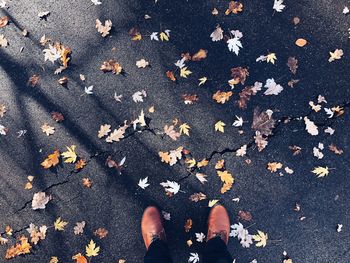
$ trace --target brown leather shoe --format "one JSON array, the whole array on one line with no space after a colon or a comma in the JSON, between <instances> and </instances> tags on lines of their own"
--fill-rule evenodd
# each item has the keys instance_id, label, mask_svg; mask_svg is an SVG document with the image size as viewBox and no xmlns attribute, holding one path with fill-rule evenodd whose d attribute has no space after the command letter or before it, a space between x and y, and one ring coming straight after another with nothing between
<instances>
[{"instance_id":1,"label":"brown leather shoe","mask_svg":"<svg viewBox=\"0 0 350 263\"><path fill-rule=\"evenodd\" d=\"M221 205L217 205L211 209L208 220L208 226L207 241L217 236L220 236L223 241L227 244L228 243L230 228L230 222L228 214L226 208Z\"/></svg>"},{"instance_id":2,"label":"brown leather shoe","mask_svg":"<svg viewBox=\"0 0 350 263\"><path fill-rule=\"evenodd\" d=\"M150 245L153 241L157 239L166 240L165 231L163 226L161 214L157 208L153 206L149 206L151 207L147 207L143 214L141 224L141 228L142 234L146 248L148 249Z\"/></svg>"}]
</instances>

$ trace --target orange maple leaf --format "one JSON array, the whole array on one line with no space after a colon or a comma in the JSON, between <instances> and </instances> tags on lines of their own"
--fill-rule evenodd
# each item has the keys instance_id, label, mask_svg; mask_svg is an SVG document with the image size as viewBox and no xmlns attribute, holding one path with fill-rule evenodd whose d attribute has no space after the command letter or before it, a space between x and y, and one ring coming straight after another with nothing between
<instances>
[{"instance_id":1,"label":"orange maple leaf","mask_svg":"<svg viewBox=\"0 0 350 263\"><path fill-rule=\"evenodd\" d=\"M49 155L48 156L41 164L45 169L50 169L48 168L55 167L59 162L60 152L57 150L55 150L54 153L53 153Z\"/></svg>"}]
</instances>

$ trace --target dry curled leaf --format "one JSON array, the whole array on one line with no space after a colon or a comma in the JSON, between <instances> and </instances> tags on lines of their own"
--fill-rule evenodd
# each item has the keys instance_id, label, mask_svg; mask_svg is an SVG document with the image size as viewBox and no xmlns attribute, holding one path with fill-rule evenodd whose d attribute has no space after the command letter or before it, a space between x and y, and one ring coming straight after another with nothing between
<instances>
[{"instance_id":1,"label":"dry curled leaf","mask_svg":"<svg viewBox=\"0 0 350 263\"><path fill-rule=\"evenodd\" d=\"M256 131L259 131L261 135L263 135L268 136L272 134L272 131L275 126L275 120L266 113L266 111L262 111L260 112L259 108L255 108L254 111L253 118L252 129Z\"/></svg>"},{"instance_id":2,"label":"dry curled leaf","mask_svg":"<svg viewBox=\"0 0 350 263\"><path fill-rule=\"evenodd\" d=\"M29 78L28 83L27 85L33 87L37 86L38 82L39 84L40 76L36 74L35 74Z\"/></svg>"},{"instance_id":3,"label":"dry curled leaf","mask_svg":"<svg viewBox=\"0 0 350 263\"><path fill-rule=\"evenodd\" d=\"M343 154L343 150L339 148L334 144L332 143L333 144L329 145L329 150L333 152L338 155L339 155Z\"/></svg>"},{"instance_id":4,"label":"dry curled leaf","mask_svg":"<svg viewBox=\"0 0 350 263\"><path fill-rule=\"evenodd\" d=\"M58 122L62 122L64 119L64 115L63 117L62 113L58 112L51 112L51 115L54 121Z\"/></svg>"},{"instance_id":5,"label":"dry curled leaf","mask_svg":"<svg viewBox=\"0 0 350 263\"><path fill-rule=\"evenodd\" d=\"M236 68L231 68L231 75L232 79L229 82L230 85L235 85L239 83L240 83L244 85L245 82L247 77L249 76L249 72L247 68L239 67L234 67Z\"/></svg>"},{"instance_id":6,"label":"dry curled leaf","mask_svg":"<svg viewBox=\"0 0 350 263\"><path fill-rule=\"evenodd\" d=\"M205 200L207 198L206 195L201 192L197 193L195 193L190 196L189 199L189 200L193 202L197 202L203 200Z\"/></svg>"},{"instance_id":7,"label":"dry curled leaf","mask_svg":"<svg viewBox=\"0 0 350 263\"><path fill-rule=\"evenodd\" d=\"M0 104L0 117L4 117L4 116L7 111L7 109L5 105L4 104Z\"/></svg>"},{"instance_id":8,"label":"dry curled leaf","mask_svg":"<svg viewBox=\"0 0 350 263\"><path fill-rule=\"evenodd\" d=\"M273 172L277 172L277 170L282 168L283 164L282 166L282 163L276 162L269 162L267 165L267 169L271 171L271 173Z\"/></svg>"},{"instance_id":9,"label":"dry curled leaf","mask_svg":"<svg viewBox=\"0 0 350 263\"><path fill-rule=\"evenodd\" d=\"M20 255L27 254L29 254L32 247L28 241L28 238L24 237L26 236L22 236L19 238L19 242L7 249L5 257L6 259L10 259Z\"/></svg>"},{"instance_id":10,"label":"dry curled leaf","mask_svg":"<svg viewBox=\"0 0 350 263\"><path fill-rule=\"evenodd\" d=\"M218 103L224 104L224 103L228 101L233 94L233 92L232 91L226 92L218 90L215 94L213 94L212 98Z\"/></svg>"},{"instance_id":11,"label":"dry curled leaf","mask_svg":"<svg viewBox=\"0 0 350 263\"><path fill-rule=\"evenodd\" d=\"M209 51L202 49L199 50L199 51L192 56L192 61L199 61L205 59L207 56L207 52Z\"/></svg>"},{"instance_id":12,"label":"dry curled leaf","mask_svg":"<svg viewBox=\"0 0 350 263\"><path fill-rule=\"evenodd\" d=\"M169 79L172 81L176 81L176 77L175 77L173 72L172 71L168 71L167 70L166 75L168 78Z\"/></svg>"},{"instance_id":13,"label":"dry curled leaf","mask_svg":"<svg viewBox=\"0 0 350 263\"><path fill-rule=\"evenodd\" d=\"M84 168L87 164L86 160L84 159L80 159L76 162L75 166L75 170L80 170Z\"/></svg>"},{"instance_id":14,"label":"dry curled leaf","mask_svg":"<svg viewBox=\"0 0 350 263\"><path fill-rule=\"evenodd\" d=\"M290 70L293 74L296 74L298 66L298 60L294 57L289 57L287 63L288 66Z\"/></svg>"},{"instance_id":15,"label":"dry curled leaf","mask_svg":"<svg viewBox=\"0 0 350 263\"><path fill-rule=\"evenodd\" d=\"M122 67L117 61L113 60L107 60L109 61L104 61L101 66L100 69L101 70L105 73L106 72L111 72L117 75L121 73L122 73L123 69Z\"/></svg>"},{"instance_id":16,"label":"dry curled leaf","mask_svg":"<svg viewBox=\"0 0 350 263\"><path fill-rule=\"evenodd\" d=\"M239 97L240 99L235 102L238 106L241 109L245 109L247 108L247 104L250 99L252 95L255 95L254 90L253 92L252 87L246 87L239 93Z\"/></svg>"},{"instance_id":17,"label":"dry curled leaf","mask_svg":"<svg viewBox=\"0 0 350 263\"><path fill-rule=\"evenodd\" d=\"M0 19L0 28L2 28L6 26L7 24L8 26L9 18L6 16L2 17Z\"/></svg>"},{"instance_id":18,"label":"dry curled leaf","mask_svg":"<svg viewBox=\"0 0 350 263\"><path fill-rule=\"evenodd\" d=\"M197 94L183 94L182 96L182 100L183 99L185 104L193 104L193 103L198 101L199 99Z\"/></svg>"},{"instance_id":19,"label":"dry curled leaf","mask_svg":"<svg viewBox=\"0 0 350 263\"><path fill-rule=\"evenodd\" d=\"M238 1L230 1L229 4L229 8L225 11L225 15L228 15L232 13L233 14L238 14L238 13L243 11L243 4Z\"/></svg>"},{"instance_id":20,"label":"dry curled leaf","mask_svg":"<svg viewBox=\"0 0 350 263\"><path fill-rule=\"evenodd\" d=\"M238 220L252 221L250 220L252 220L252 216L250 212L248 211L244 211L240 210L238 213Z\"/></svg>"},{"instance_id":21,"label":"dry curled leaf","mask_svg":"<svg viewBox=\"0 0 350 263\"><path fill-rule=\"evenodd\" d=\"M60 152L57 150L55 150L54 153L50 154L40 165L46 169L50 169L48 168L55 167L59 162Z\"/></svg>"},{"instance_id":22,"label":"dry curled leaf","mask_svg":"<svg viewBox=\"0 0 350 263\"><path fill-rule=\"evenodd\" d=\"M91 188L92 184L92 181L88 178L82 178L82 182L83 186L87 188Z\"/></svg>"},{"instance_id":23,"label":"dry curled leaf","mask_svg":"<svg viewBox=\"0 0 350 263\"><path fill-rule=\"evenodd\" d=\"M63 86L67 85L68 81L68 79L65 75L64 77L60 78L58 81L59 84Z\"/></svg>"},{"instance_id":24,"label":"dry curled leaf","mask_svg":"<svg viewBox=\"0 0 350 263\"><path fill-rule=\"evenodd\" d=\"M99 228L94 231L94 235L100 238L101 239L105 238L108 234L108 231L104 228Z\"/></svg>"},{"instance_id":25,"label":"dry curled leaf","mask_svg":"<svg viewBox=\"0 0 350 263\"><path fill-rule=\"evenodd\" d=\"M192 219L187 219L184 227L185 228L185 232L188 233L192 227L193 221L192 223Z\"/></svg>"}]
</instances>

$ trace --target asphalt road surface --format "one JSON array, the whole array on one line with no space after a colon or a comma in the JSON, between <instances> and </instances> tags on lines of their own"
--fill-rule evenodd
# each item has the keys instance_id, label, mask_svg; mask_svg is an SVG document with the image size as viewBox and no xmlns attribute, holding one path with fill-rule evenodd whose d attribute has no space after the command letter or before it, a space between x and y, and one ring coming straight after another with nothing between
<instances>
[{"instance_id":1,"label":"asphalt road surface","mask_svg":"<svg viewBox=\"0 0 350 263\"><path fill-rule=\"evenodd\" d=\"M243 1L243 11L237 14L224 15L230 1L166 0L117 0L103 0L101 5L94 5L88 0L7 1L7 7L0 9L0 17L7 16L10 24L0 28L0 32L8 41L8 47L0 47L0 103L8 109L0 121L7 134L0 136L0 230L9 243L0 246L1 262L5 262L6 251L20 235L30 236L26 230L30 223L48 226L47 236L31 249L31 253L13 258L13 262L48 262L52 256L58 257L59 262L73 262L72 256L78 253L85 254L85 247L92 238L100 248L99 255L92 258L91 262L116 262L123 258L128 263L142 262L145 250L140 231L140 218L145 207L153 203L171 215L171 220L165 222L169 246L176 262L187 262L191 252L200 254L205 245L196 241L195 233L206 232L206 217L209 211L208 201L215 199L227 207L233 224L239 221L253 234L260 230L269 235L266 247L243 248L235 237L230 239L229 248L238 263L248 263L255 259L260 263L283 262L285 250L293 262L350 263L350 153L350 104L349 39L350 15L341 13L349 1L302 0L298 1L286 0L283 12L273 11L273 0ZM257 106L263 111L270 109L276 122L265 149L259 152L254 142L255 133L252 127L253 111ZM242 89L258 81L264 83L271 77L284 88L280 95L264 96L265 87L250 99L246 109L240 109L235 103ZM75 145L78 156L87 160L87 165L77 173L72 164L61 162L53 169L44 169L40 163L56 149L63 153L70 145ZM142 109L145 113L147 126L127 129L124 138L118 142L108 143L96 135L102 124L110 124L113 129L138 117ZM53 73L61 64L44 61L43 51L52 42L60 42L72 51L68 67L59 76ZM158 153L176 149L181 146L188 150L196 161L206 158L209 164L201 169L187 167L184 157L172 166L161 161ZM211 98L217 90L229 92L230 68L247 67L250 73L244 85L235 85L232 97L225 104L218 104ZM243 32L241 49L238 56L228 50L225 39L214 43L209 36L219 24L227 36L230 29ZM191 73L187 78L181 78L174 64L184 53L195 54L200 49L208 50L207 57L201 61L185 61ZM231 190L221 195L222 184L215 168L216 161L225 160L225 169L236 178ZM163 126L172 124L175 118L180 124L186 123L191 127L189 136L183 134L175 141L163 133ZM44 209L32 210L32 197L38 191L53 196ZM118 61L123 66L123 74L102 73L100 65L110 59ZM113 25L109 35L104 38L95 28L96 19L112 21ZM167 180L179 182L180 192L169 198L160 183ZM170 41L156 41L149 38L150 33L170 30ZM304 115L318 126L319 133L314 137L305 130ZM117 162L127 157L121 172L105 165L108 156ZM329 168L329 175L320 179L311 172L317 166ZM52 225L59 216L68 223L64 231L55 231ZM276 53L276 63L256 62L258 56ZM297 74L292 74L286 64L289 57L298 59ZM341 48L344 54L341 59L328 63L329 53ZM74 235L73 230L75 222L86 221L83 235ZM132 98L133 93L143 90L148 94L141 102L135 103ZM127 32L136 26L143 38L135 42ZM268 162L280 162L284 166L273 174L267 168ZM191 194L203 192L208 199L195 202L189 200ZM48 137L40 128L45 123L55 128L55 133ZM191 104L184 104L183 94L197 95L198 100ZM330 119L323 108L338 107L342 109ZM97 228L106 228L108 234L103 240L93 234ZM41 77L35 88L28 85L29 78L35 74ZM206 174L208 182L202 185L194 175L198 172ZM62 113L65 121L55 122L51 116L52 111ZM147 68L138 68L134 63L142 58L150 62ZM215 131L214 126L219 120L226 124L224 133ZM238 217L239 211L249 212L253 219L246 221ZM247 144L247 154L242 157L236 156L237 149ZM313 155L320 142L324 145L321 159ZM28 175L34 176L32 189L24 190ZM232 127L236 115L244 119L242 127ZM175 71L177 82L167 79L165 71ZM137 185L146 176L150 185L144 190ZM187 234L183 228L187 219L192 219L192 228ZM328 149L332 143L344 152L338 155ZM309 42L302 48L294 44L299 37ZM309 105L310 100L322 107L317 113ZM295 156L289 146L299 146L302 152ZM82 178L90 178L91 188L83 187ZM39 40L44 36L52 41L42 47ZM65 76L69 79L64 87L56 81ZM93 85L93 94L87 95L83 88ZM198 79L205 76L209 79L198 88ZM4 228L9 225L13 230L12 237L6 234ZM287 85L292 78L300 80L292 88ZM38 18L38 13L50 11L45 19ZM328 126L335 130L333 135L323 132ZM121 103L115 100L114 93L123 95ZM317 103L318 95L324 96L327 102ZM298 24L292 23L295 16L301 20ZM287 174L285 167L292 169L295 173ZM190 238L194 244L189 247L186 243ZM211 15L214 8L218 10L218 15ZM21 33L24 29L28 31L27 37ZM85 81L80 80L80 74L85 75Z\"/></svg>"}]
</instances>

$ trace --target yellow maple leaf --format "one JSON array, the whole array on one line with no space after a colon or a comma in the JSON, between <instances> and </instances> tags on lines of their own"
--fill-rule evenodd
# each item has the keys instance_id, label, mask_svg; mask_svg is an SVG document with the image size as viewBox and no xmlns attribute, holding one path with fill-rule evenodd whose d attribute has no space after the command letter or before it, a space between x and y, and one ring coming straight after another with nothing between
<instances>
[{"instance_id":1,"label":"yellow maple leaf","mask_svg":"<svg viewBox=\"0 0 350 263\"><path fill-rule=\"evenodd\" d=\"M86 256L89 257L97 256L100 250L100 249L99 245L97 248L95 242L91 239L89 244L86 247Z\"/></svg>"},{"instance_id":2,"label":"yellow maple leaf","mask_svg":"<svg viewBox=\"0 0 350 263\"><path fill-rule=\"evenodd\" d=\"M190 127L187 123L183 123L183 124L179 126L180 130L181 135L182 134L186 134L185 135L189 136L189 133Z\"/></svg>"},{"instance_id":3,"label":"yellow maple leaf","mask_svg":"<svg viewBox=\"0 0 350 263\"><path fill-rule=\"evenodd\" d=\"M190 159L187 158L185 161L185 162L188 166L190 168L194 167L196 164L196 160L194 158Z\"/></svg>"},{"instance_id":4,"label":"yellow maple leaf","mask_svg":"<svg viewBox=\"0 0 350 263\"><path fill-rule=\"evenodd\" d=\"M329 172L329 168L327 166L325 167L318 166L320 167L315 167L314 170L310 171L315 174L316 174L318 178L328 176Z\"/></svg>"},{"instance_id":5,"label":"yellow maple leaf","mask_svg":"<svg viewBox=\"0 0 350 263\"><path fill-rule=\"evenodd\" d=\"M224 129L225 123L221 121L217 121L219 122L215 123L215 131L218 131L224 133Z\"/></svg>"},{"instance_id":6,"label":"yellow maple leaf","mask_svg":"<svg viewBox=\"0 0 350 263\"><path fill-rule=\"evenodd\" d=\"M67 160L63 161L66 163L75 163L77 158L77 155L75 151L76 146L74 145L69 146L71 147L66 146L67 150L67 151L62 153L61 155Z\"/></svg>"},{"instance_id":7,"label":"yellow maple leaf","mask_svg":"<svg viewBox=\"0 0 350 263\"><path fill-rule=\"evenodd\" d=\"M275 60L277 60L276 54L274 53L269 53L267 56L267 63L270 63L275 64Z\"/></svg>"},{"instance_id":8,"label":"yellow maple leaf","mask_svg":"<svg viewBox=\"0 0 350 263\"><path fill-rule=\"evenodd\" d=\"M58 217L54 223L54 227L56 231L64 231L64 227L69 223L62 220L61 221L61 217L59 217L59 219Z\"/></svg>"},{"instance_id":9,"label":"yellow maple leaf","mask_svg":"<svg viewBox=\"0 0 350 263\"><path fill-rule=\"evenodd\" d=\"M204 85L208 79L206 78L208 77L203 77L199 79L199 85L198 86Z\"/></svg>"},{"instance_id":10,"label":"yellow maple leaf","mask_svg":"<svg viewBox=\"0 0 350 263\"><path fill-rule=\"evenodd\" d=\"M142 40L142 35L140 33L138 33L136 34L132 37L133 42L134 41L138 41Z\"/></svg>"},{"instance_id":11,"label":"yellow maple leaf","mask_svg":"<svg viewBox=\"0 0 350 263\"><path fill-rule=\"evenodd\" d=\"M259 230L258 229L258 234L254 235L253 236L254 241L258 242L256 244L257 247L265 247L267 243L268 237L268 235L263 232Z\"/></svg>"},{"instance_id":12,"label":"yellow maple leaf","mask_svg":"<svg viewBox=\"0 0 350 263\"><path fill-rule=\"evenodd\" d=\"M208 204L208 207L212 207L220 200L215 199L214 200L210 200Z\"/></svg>"},{"instance_id":13,"label":"yellow maple leaf","mask_svg":"<svg viewBox=\"0 0 350 263\"><path fill-rule=\"evenodd\" d=\"M180 76L184 78L187 78L192 72L190 70L189 71L187 67L182 67L184 68L181 68L180 72Z\"/></svg>"},{"instance_id":14,"label":"yellow maple leaf","mask_svg":"<svg viewBox=\"0 0 350 263\"><path fill-rule=\"evenodd\" d=\"M201 161L197 163L197 166L198 168L207 166L209 162L207 159L205 159L201 160Z\"/></svg>"},{"instance_id":15,"label":"yellow maple leaf","mask_svg":"<svg viewBox=\"0 0 350 263\"><path fill-rule=\"evenodd\" d=\"M161 41L169 41L169 36L164 32L160 32L160 36L159 34Z\"/></svg>"}]
</instances>

